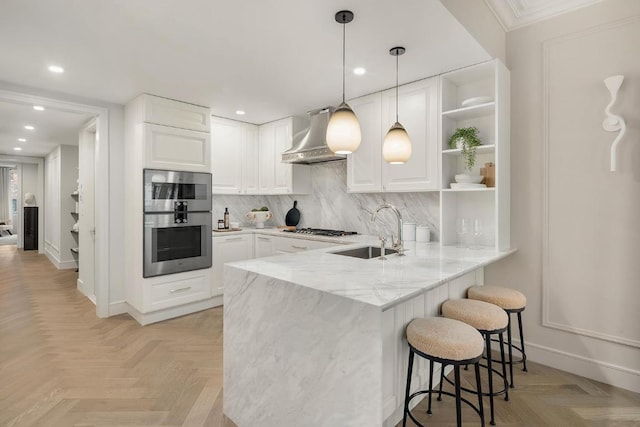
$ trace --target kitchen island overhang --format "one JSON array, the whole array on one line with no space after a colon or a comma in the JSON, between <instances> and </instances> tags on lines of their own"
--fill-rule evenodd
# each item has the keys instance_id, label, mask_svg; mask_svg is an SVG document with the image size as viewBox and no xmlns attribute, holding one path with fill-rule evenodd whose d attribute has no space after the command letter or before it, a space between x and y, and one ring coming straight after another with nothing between
<instances>
[{"instance_id":1,"label":"kitchen island overhang","mask_svg":"<svg viewBox=\"0 0 640 427\"><path fill-rule=\"evenodd\" d=\"M440 303L449 298L458 297L471 285L482 282L483 266L510 255L513 251L497 252L493 249L465 249L409 242L406 257L389 256L386 261L357 259L333 254L334 248L232 263L225 266L224 329L224 413L241 427L253 425L270 426L370 426L395 425L401 415L406 367L404 327L414 317L437 314ZM427 375L423 366L416 370L416 385L424 385ZM357 247L367 244L361 236L362 242L350 246Z\"/></svg>"}]
</instances>

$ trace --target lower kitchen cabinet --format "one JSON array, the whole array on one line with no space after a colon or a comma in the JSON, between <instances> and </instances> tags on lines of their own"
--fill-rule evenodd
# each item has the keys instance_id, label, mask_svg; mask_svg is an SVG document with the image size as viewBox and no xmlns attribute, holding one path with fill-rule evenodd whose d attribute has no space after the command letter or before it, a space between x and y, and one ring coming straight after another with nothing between
<instances>
[{"instance_id":1,"label":"lower kitchen cabinet","mask_svg":"<svg viewBox=\"0 0 640 427\"><path fill-rule=\"evenodd\" d=\"M271 256L276 254L275 245L275 240L277 237L258 234L254 236L254 257L258 258Z\"/></svg>"},{"instance_id":2,"label":"lower kitchen cabinet","mask_svg":"<svg viewBox=\"0 0 640 427\"><path fill-rule=\"evenodd\" d=\"M244 235L222 236L217 236L213 237L212 253L213 255L213 279L212 294L215 296L223 294L224 285L223 280L223 272L225 263L244 260L253 258L253 236L249 234Z\"/></svg>"},{"instance_id":3,"label":"lower kitchen cabinet","mask_svg":"<svg viewBox=\"0 0 640 427\"><path fill-rule=\"evenodd\" d=\"M303 239L282 237L274 237L274 248L276 254L282 254L293 253L336 246L336 243L321 242L312 240L307 240Z\"/></svg>"}]
</instances>

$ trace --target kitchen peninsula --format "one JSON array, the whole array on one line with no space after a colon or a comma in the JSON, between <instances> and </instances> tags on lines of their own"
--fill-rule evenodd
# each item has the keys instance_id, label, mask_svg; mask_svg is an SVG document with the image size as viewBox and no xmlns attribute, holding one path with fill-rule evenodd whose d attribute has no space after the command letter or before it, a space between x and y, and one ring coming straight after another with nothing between
<instances>
[{"instance_id":1,"label":"kitchen peninsula","mask_svg":"<svg viewBox=\"0 0 640 427\"><path fill-rule=\"evenodd\" d=\"M347 236L335 247L226 264L224 274L224 413L240 427L253 425L306 426L393 426L402 418L408 348L403 334L406 324L415 317L437 315L441 303L447 299L463 297L470 286L483 283L484 266L510 255L514 251L498 251L494 248L468 249L429 243L406 242L407 256L388 255L386 260L352 258L335 252L377 244L377 239L365 236ZM414 371L416 388L425 384L428 377L428 364L421 362Z\"/></svg>"}]
</instances>

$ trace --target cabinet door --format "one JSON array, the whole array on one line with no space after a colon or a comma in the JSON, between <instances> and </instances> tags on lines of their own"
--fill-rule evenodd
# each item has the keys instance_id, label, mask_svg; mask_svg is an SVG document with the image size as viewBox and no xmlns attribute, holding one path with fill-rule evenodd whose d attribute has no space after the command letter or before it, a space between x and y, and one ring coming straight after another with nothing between
<instances>
[{"instance_id":1,"label":"cabinet door","mask_svg":"<svg viewBox=\"0 0 640 427\"><path fill-rule=\"evenodd\" d=\"M274 128L274 156L272 160L274 167L274 181L273 194L290 194L292 191L292 164L282 163L281 158L281 154L285 151L291 148L292 142L292 120L288 118L275 122Z\"/></svg>"},{"instance_id":2,"label":"cabinet door","mask_svg":"<svg viewBox=\"0 0 640 427\"><path fill-rule=\"evenodd\" d=\"M144 168L151 168L188 171L197 172L210 172L211 166L210 141L210 134L206 133L151 124L144 124L145 157Z\"/></svg>"},{"instance_id":3,"label":"cabinet door","mask_svg":"<svg viewBox=\"0 0 640 427\"><path fill-rule=\"evenodd\" d=\"M347 157L347 186L349 192L382 192L381 166L383 161L381 148L382 140L382 114L381 93L370 95L350 100L349 103L358 118L361 128L362 142L357 151Z\"/></svg>"},{"instance_id":4,"label":"cabinet door","mask_svg":"<svg viewBox=\"0 0 640 427\"><path fill-rule=\"evenodd\" d=\"M222 295L224 287L223 276L225 263L244 260L252 258L252 243L250 235L239 235L241 236L213 237L213 279L212 296Z\"/></svg>"},{"instance_id":5,"label":"cabinet door","mask_svg":"<svg viewBox=\"0 0 640 427\"><path fill-rule=\"evenodd\" d=\"M439 189L438 182L438 78L434 77L399 87L399 121L406 128L412 143L412 156L407 163L400 165L391 165L383 161L382 168L382 182L383 190L388 192L397 191L416 191L435 190ZM395 88L382 93L383 124L382 122L383 137L396 120Z\"/></svg>"},{"instance_id":6,"label":"cabinet door","mask_svg":"<svg viewBox=\"0 0 640 427\"><path fill-rule=\"evenodd\" d=\"M235 121L216 118L212 118L211 123L212 166L213 180L213 194L240 194L242 191L242 179L244 154L242 149L243 147L243 123Z\"/></svg>"},{"instance_id":7,"label":"cabinet door","mask_svg":"<svg viewBox=\"0 0 640 427\"><path fill-rule=\"evenodd\" d=\"M276 255L274 237L267 236L261 235L255 235L255 244L254 246L255 258L258 258Z\"/></svg>"},{"instance_id":8,"label":"cabinet door","mask_svg":"<svg viewBox=\"0 0 640 427\"><path fill-rule=\"evenodd\" d=\"M209 132L210 112L208 108L175 100L144 94L144 122L204 132Z\"/></svg>"},{"instance_id":9,"label":"cabinet door","mask_svg":"<svg viewBox=\"0 0 640 427\"><path fill-rule=\"evenodd\" d=\"M258 162L259 153L258 126L246 124L243 127L243 140L242 149L243 173L242 185L244 194L258 194L259 190L259 160Z\"/></svg>"},{"instance_id":10,"label":"cabinet door","mask_svg":"<svg viewBox=\"0 0 640 427\"><path fill-rule=\"evenodd\" d=\"M275 128L274 123L269 123L260 126L259 135L259 148L258 152L259 172L259 194L271 194L275 183L275 165L274 161L275 151Z\"/></svg>"}]
</instances>

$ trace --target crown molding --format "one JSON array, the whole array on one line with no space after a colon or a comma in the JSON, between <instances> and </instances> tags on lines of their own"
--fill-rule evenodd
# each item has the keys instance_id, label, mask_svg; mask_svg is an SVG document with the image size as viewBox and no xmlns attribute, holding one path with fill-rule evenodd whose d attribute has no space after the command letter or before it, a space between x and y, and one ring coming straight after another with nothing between
<instances>
[{"instance_id":1,"label":"crown molding","mask_svg":"<svg viewBox=\"0 0 640 427\"><path fill-rule=\"evenodd\" d=\"M605 0L485 0L485 2L492 11L506 32L519 28L588 6Z\"/></svg>"}]
</instances>

